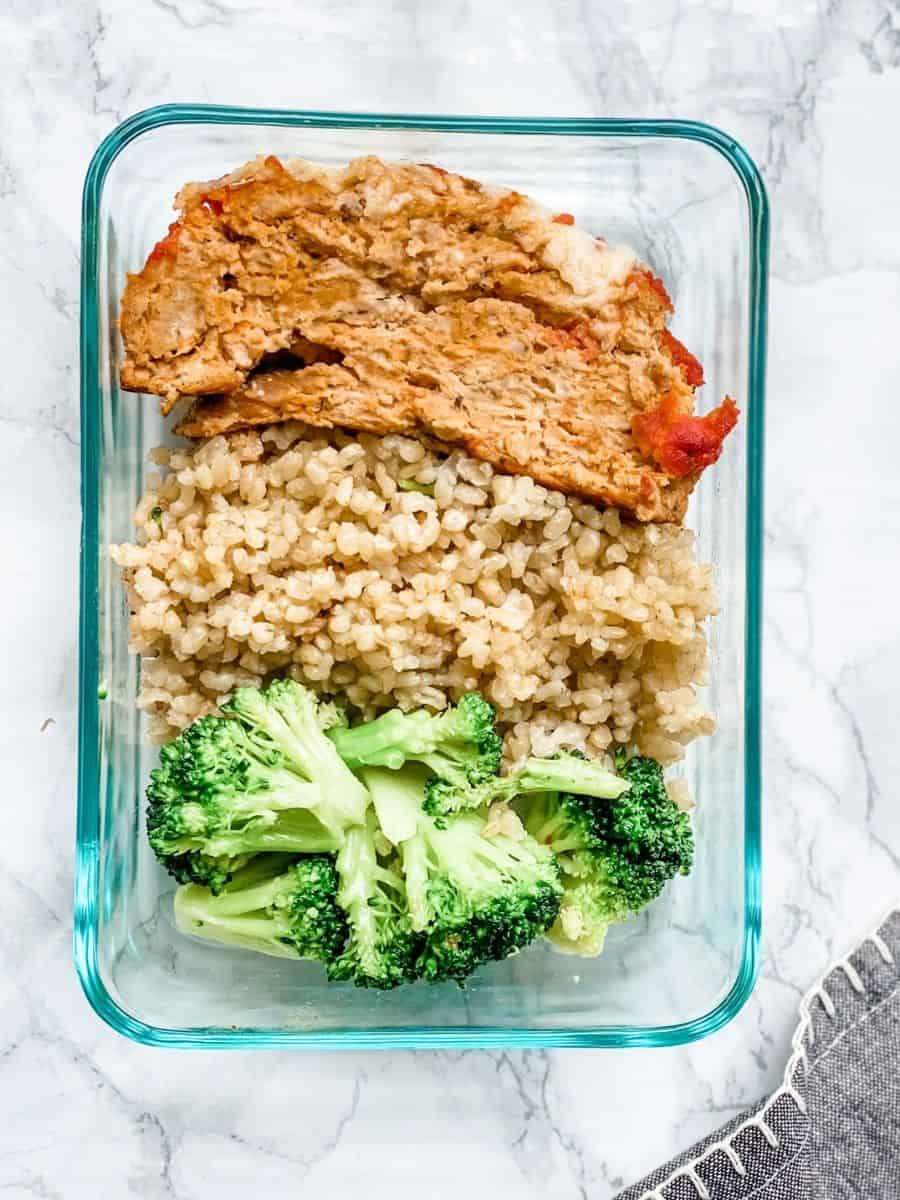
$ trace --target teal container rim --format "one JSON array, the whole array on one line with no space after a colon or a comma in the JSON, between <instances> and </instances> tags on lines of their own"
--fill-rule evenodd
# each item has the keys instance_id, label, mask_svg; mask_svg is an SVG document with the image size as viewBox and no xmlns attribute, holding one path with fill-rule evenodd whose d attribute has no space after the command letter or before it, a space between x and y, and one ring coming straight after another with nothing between
<instances>
[{"instance_id":1,"label":"teal container rim","mask_svg":"<svg viewBox=\"0 0 900 1200\"><path fill-rule=\"evenodd\" d=\"M74 913L74 957L79 980L93 1011L115 1031L143 1045L180 1048L420 1049L662 1047L694 1042L711 1034L735 1017L751 993L758 974L761 924L761 643L764 425L769 209L764 183L756 163L734 138L710 124L680 119L598 118L518 118L298 111L174 103L146 109L126 119L102 140L88 167L83 190L81 305L81 525L79 658L79 746ZM487 1026L425 1026L308 1031L210 1027L175 1029L156 1027L133 1017L110 995L100 973L97 949L99 902L99 731L98 552L99 348L96 336L98 309L98 222L103 186L112 162L132 140L158 127L191 123L492 133L683 139L707 145L724 157L740 180L748 205L750 245L750 315L748 368L745 659L744 719L745 727L745 920L740 965L729 993L709 1013L675 1025L642 1027L622 1025L564 1029Z\"/></svg>"}]
</instances>

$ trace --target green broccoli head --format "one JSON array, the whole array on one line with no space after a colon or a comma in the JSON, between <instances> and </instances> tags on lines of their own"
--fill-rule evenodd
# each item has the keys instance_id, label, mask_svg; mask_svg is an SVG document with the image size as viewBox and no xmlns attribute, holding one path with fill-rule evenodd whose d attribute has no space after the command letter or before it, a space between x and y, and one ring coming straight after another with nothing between
<instances>
[{"instance_id":1,"label":"green broccoli head","mask_svg":"<svg viewBox=\"0 0 900 1200\"><path fill-rule=\"evenodd\" d=\"M368 803L366 791L343 762L324 730L338 730L341 725L339 712L333 704L320 705L313 693L290 678L273 680L266 689L240 688L221 708L227 718L234 718L242 727L248 740L266 762L274 755L274 762L300 778L318 786L326 798L319 815L325 825L339 835L347 826L363 823Z\"/></svg>"},{"instance_id":2,"label":"green broccoli head","mask_svg":"<svg viewBox=\"0 0 900 1200\"><path fill-rule=\"evenodd\" d=\"M327 964L328 978L333 981L352 982L357 986L386 990L414 980L418 974L416 963L423 939L411 928L403 878L393 864L380 861L375 844L376 827L370 822L367 827L358 827L350 830L336 860L339 881L338 901L346 915L349 931L349 938L344 952Z\"/></svg>"},{"instance_id":3,"label":"green broccoli head","mask_svg":"<svg viewBox=\"0 0 900 1200\"><path fill-rule=\"evenodd\" d=\"M409 761L425 764L440 778L462 787L478 783L496 774L499 768L502 744L495 728L495 715L492 706L477 693L467 693L456 705L436 714L423 709L408 713L394 709L365 724L351 728L330 728L329 735L345 763L354 770L365 766L386 767L397 770Z\"/></svg>"},{"instance_id":4,"label":"green broccoli head","mask_svg":"<svg viewBox=\"0 0 900 1200\"><path fill-rule=\"evenodd\" d=\"M523 882L519 876L515 883L502 891L486 888L469 895L447 876L435 880L428 885L426 901L431 914L431 925L419 963L421 977L432 983L452 980L461 984L482 964L507 958L529 944L551 927L559 910L561 889L556 869L549 869Z\"/></svg>"},{"instance_id":5,"label":"green broccoli head","mask_svg":"<svg viewBox=\"0 0 900 1200\"><path fill-rule=\"evenodd\" d=\"M413 927L427 934L420 964L420 975L431 983L451 979L462 983L480 964L505 958L529 944L552 924L558 912L561 890L558 867L552 853L528 837L484 836L485 820L482 814L464 813L439 823L421 811L416 834L400 846Z\"/></svg>"},{"instance_id":6,"label":"green broccoli head","mask_svg":"<svg viewBox=\"0 0 900 1200\"><path fill-rule=\"evenodd\" d=\"M510 802L517 796L546 792L566 792L602 798L614 798L629 788L629 783L597 763L587 760L577 752L561 752L549 757L529 757L507 776L490 777L460 786L456 781L436 776L428 782L424 802L426 810L433 816L445 816L455 811L484 808L497 801Z\"/></svg>"},{"instance_id":7,"label":"green broccoli head","mask_svg":"<svg viewBox=\"0 0 900 1200\"><path fill-rule=\"evenodd\" d=\"M690 871L693 854L693 837L688 816L679 810L666 793L661 765L651 758L636 757L621 766L621 776L629 789L610 799L550 792L520 798L516 806L530 835L554 852L567 885L558 920L548 936L556 944L575 953L600 953L606 926L639 911L659 895L670 878Z\"/></svg>"},{"instance_id":8,"label":"green broccoli head","mask_svg":"<svg viewBox=\"0 0 900 1200\"><path fill-rule=\"evenodd\" d=\"M448 755L452 753L451 747L472 746L477 750L477 758L473 761L465 760L466 777L472 782L495 775L499 769L502 752L502 741L496 730L496 715L493 706L478 693L465 693L458 703L440 716L442 734L441 743L446 743Z\"/></svg>"},{"instance_id":9,"label":"green broccoli head","mask_svg":"<svg viewBox=\"0 0 900 1200\"><path fill-rule=\"evenodd\" d=\"M147 791L147 828L150 844L159 860L180 883L196 882L218 892L247 860L247 853L241 848L223 846L220 853L211 853L208 845L210 838L228 832L230 806L239 787L247 787L246 772L235 760L235 733L226 723L207 716L189 727L173 742L163 746L160 753L160 765L152 771Z\"/></svg>"},{"instance_id":10,"label":"green broccoli head","mask_svg":"<svg viewBox=\"0 0 900 1200\"><path fill-rule=\"evenodd\" d=\"M369 796L324 735L315 697L291 679L282 679L263 690L241 687L222 708L223 715L200 718L160 751L160 765L150 773L146 819L150 844L163 866L182 883L195 882L219 891L249 855L264 852L314 853L336 851L348 826L364 821ZM330 726L336 717L326 705L324 720Z\"/></svg>"},{"instance_id":11,"label":"green broccoli head","mask_svg":"<svg viewBox=\"0 0 900 1200\"><path fill-rule=\"evenodd\" d=\"M421 948L416 973L429 982L466 979L481 963L503 958L522 948L551 925L557 913L561 891L558 868L552 852L527 837L484 836L486 822L484 814L468 812L437 820L429 816L421 807L428 773L414 763L399 769L365 767L360 773L372 797L374 812L386 836L398 849L410 929L420 936Z\"/></svg>"},{"instance_id":12,"label":"green broccoli head","mask_svg":"<svg viewBox=\"0 0 900 1200\"><path fill-rule=\"evenodd\" d=\"M147 826L150 843L161 863L182 883L191 881L219 890L250 855L265 851L308 853L336 851L347 827L364 820L369 801L365 788L345 766L322 730L314 696L291 680L281 680L264 690L241 688L223 708L223 716L204 716L161 750L160 764L151 774L148 790Z\"/></svg>"},{"instance_id":13,"label":"green broccoli head","mask_svg":"<svg viewBox=\"0 0 900 1200\"><path fill-rule=\"evenodd\" d=\"M621 766L621 775L631 783L630 789L599 814L597 826L598 835L608 848L605 861L607 878L624 898L630 910L636 912L658 896L673 876L689 874L693 863L694 841L689 816L675 805L666 792L662 765L652 758L635 756Z\"/></svg>"},{"instance_id":14,"label":"green broccoli head","mask_svg":"<svg viewBox=\"0 0 900 1200\"><path fill-rule=\"evenodd\" d=\"M329 856L317 855L293 861L281 855L263 855L234 873L217 893L196 884L183 885L176 893L175 906L176 922L180 931L223 944L245 948L273 956L314 959L329 963L340 954L347 939L347 922L336 898L338 881L333 860Z\"/></svg>"},{"instance_id":15,"label":"green broccoli head","mask_svg":"<svg viewBox=\"0 0 900 1200\"><path fill-rule=\"evenodd\" d=\"M293 867L292 886L283 888L276 901L277 910L289 923L291 943L302 957L317 959L327 963L339 955L347 940L348 928L345 916L336 899L338 880L333 858L325 855L313 855L302 859Z\"/></svg>"}]
</instances>

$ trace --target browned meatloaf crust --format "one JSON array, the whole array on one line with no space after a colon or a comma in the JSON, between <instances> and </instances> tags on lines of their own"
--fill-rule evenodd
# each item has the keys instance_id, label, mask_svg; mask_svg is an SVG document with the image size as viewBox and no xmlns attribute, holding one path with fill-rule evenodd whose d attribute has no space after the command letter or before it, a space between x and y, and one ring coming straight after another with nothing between
<instances>
[{"instance_id":1,"label":"browned meatloaf crust","mask_svg":"<svg viewBox=\"0 0 900 1200\"><path fill-rule=\"evenodd\" d=\"M428 165L391 165L366 157L337 172L299 161L284 165L270 156L214 183L187 185L177 198L181 215L126 287L120 321L126 354L121 373L124 388L161 395L165 412L182 396L197 397L179 431L196 438L296 417L314 426L417 433L460 445L506 472L525 473L554 488L633 511L640 520L681 520L700 469L673 478L639 447L631 430L634 416L657 411L665 398L672 412L690 415L700 366L665 330L671 304L663 286L624 249L614 249L574 227L568 214L549 214L515 192L501 192Z\"/></svg>"}]
</instances>

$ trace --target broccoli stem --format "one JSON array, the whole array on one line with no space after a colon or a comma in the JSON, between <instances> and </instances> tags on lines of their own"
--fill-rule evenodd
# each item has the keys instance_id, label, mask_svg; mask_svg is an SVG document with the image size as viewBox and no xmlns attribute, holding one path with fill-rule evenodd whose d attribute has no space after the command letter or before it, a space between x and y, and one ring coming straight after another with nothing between
<instances>
[{"instance_id":1,"label":"broccoli stem","mask_svg":"<svg viewBox=\"0 0 900 1200\"><path fill-rule=\"evenodd\" d=\"M365 765L398 770L409 757L430 751L433 747L434 737L429 735L430 726L438 718L421 709L408 715L399 709L392 709L368 723L350 728L340 727L329 730L328 735L341 758L353 771Z\"/></svg>"},{"instance_id":2,"label":"broccoli stem","mask_svg":"<svg viewBox=\"0 0 900 1200\"><path fill-rule=\"evenodd\" d=\"M407 765L402 771L376 767L363 768L359 773L371 796L381 830L393 845L398 846L415 835L422 817L422 799L426 781L429 776L428 769Z\"/></svg>"},{"instance_id":3,"label":"broccoli stem","mask_svg":"<svg viewBox=\"0 0 900 1200\"><path fill-rule=\"evenodd\" d=\"M216 931L226 934L228 943L246 949L276 957L296 959L300 957L295 949L285 942L280 941L275 933L272 919L264 916L259 917L235 915L209 911L212 899L206 889L194 884L190 884L177 889L174 903L176 923L181 932L222 944L224 940Z\"/></svg>"},{"instance_id":4,"label":"broccoli stem","mask_svg":"<svg viewBox=\"0 0 900 1200\"><path fill-rule=\"evenodd\" d=\"M432 918L432 907L428 900L428 889L430 869L428 848L425 839L413 837L400 845L401 859L406 886L407 899L411 927L416 932L424 932L428 927Z\"/></svg>"},{"instance_id":5,"label":"broccoli stem","mask_svg":"<svg viewBox=\"0 0 900 1200\"><path fill-rule=\"evenodd\" d=\"M254 886L242 888L234 892L227 892L208 898L204 904L205 921L214 918L231 918L245 916L264 909L274 901L284 886L284 881L279 877L275 877ZM268 927L271 931L271 920L268 918Z\"/></svg>"},{"instance_id":6,"label":"broccoli stem","mask_svg":"<svg viewBox=\"0 0 900 1200\"><path fill-rule=\"evenodd\" d=\"M253 888L259 883L266 881L284 872L297 861L296 852L277 852L258 856L250 861L236 872L229 884L229 890L234 894L242 890Z\"/></svg>"},{"instance_id":7,"label":"broccoli stem","mask_svg":"<svg viewBox=\"0 0 900 1200\"><path fill-rule=\"evenodd\" d=\"M237 816L247 816L264 815L267 811L308 810L316 812L323 807L323 791L319 784L303 780L289 770L262 766L260 773L260 783L266 785L259 790L235 795L231 801L231 811Z\"/></svg>"},{"instance_id":8,"label":"broccoli stem","mask_svg":"<svg viewBox=\"0 0 900 1200\"><path fill-rule=\"evenodd\" d=\"M429 875L427 839L417 836L421 827L430 825L430 821L422 811L422 800L425 783L429 773L426 769L407 764L401 771L380 767L363 768L360 774L369 791L381 830L392 844L400 848L411 925L414 931L421 932L427 927L430 917L430 906L427 900L428 879Z\"/></svg>"},{"instance_id":9,"label":"broccoli stem","mask_svg":"<svg viewBox=\"0 0 900 1200\"><path fill-rule=\"evenodd\" d=\"M557 759L533 757L526 759L522 766L509 777L514 781L516 794L523 794L535 792L562 792L604 799L616 799L631 787L630 782L599 766L595 762L569 755Z\"/></svg>"},{"instance_id":10,"label":"broccoli stem","mask_svg":"<svg viewBox=\"0 0 900 1200\"><path fill-rule=\"evenodd\" d=\"M272 821L260 820L205 840L204 845L205 852L215 857L252 853L275 852L312 854L336 852L340 845L344 834L331 832L312 814L290 811ZM194 845L186 845L184 849L191 849Z\"/></svg>"},{"instance_id":11,"label":"broccoli stem","mask_svg":"<svg viewBox=\"0 0 900 1200\"><path fill-rule=\"evenodd\" d=\"M396 889L398 881L394 873L380 866L370 831L362 827L355 827L348 832L335 863L340 883L337 896L338 903L346 914L357 946L361 975L372 980L379 979L383 972L380 923L385 917L385 908L391 904L390 891Z\"/></svg>"},{"instance_id":12,"label":"broccoli stem","mask_svg":"<svg viewBox=\"0 0 900 1200\"><path fill-rule=\"evenodd\" d=\"M370 891L369 883L377 868L377 859L371 834L363 827L349 829L337 856L336 865L340 882L338 899L342 908L349 913L367 908Z\"/></svg>"},{"instance_id":13,"label":"broccoli stem","mask_svg":"<svg viewBox=\"0 0 900 1200\"><path fill-rule=\"evenodd\" d=\"M234 874L220 893L214 894L206 887L192 884L177 890L175 905L176 922L182 931L225 944L231 944L280 957L313 958L328 962L343 946L346 936L346 922L335 901L336 874L332 860L321 855L302 857L265 853Z\"/></svg>"}]
</instances>

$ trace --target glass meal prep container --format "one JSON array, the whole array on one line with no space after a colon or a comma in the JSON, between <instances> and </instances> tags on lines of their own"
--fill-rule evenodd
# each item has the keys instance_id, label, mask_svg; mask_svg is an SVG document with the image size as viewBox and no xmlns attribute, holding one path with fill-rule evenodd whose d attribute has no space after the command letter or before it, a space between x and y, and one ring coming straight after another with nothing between
<instances>
[{"instance_id":1,"label":"glass meal prep container","mask_svg":"<svg viewBox=\"0 0 900 1200\"><path fill-rule=\"evenodd\" d=\"M84 189L82 287L82 538L80 640L80 743L74 953L83 989L97 1013L117 1031L142 1043L179 1047L516 1047L673 1045L705 1036L733 1017L754 987L760 920L760 636L763 420L768 206L758 170L739 145L716 128L687 121L503 119L289 112L174 105L142 112L122 124L101 143L89 168ZM516 188L612 242L627 242L667 285L676 307L673 330L705 364L704 410L733 394L743 415L720 460L696 489L686 523L697 532L699 558L714 563L722 613L710 623L711 681L704 697L718 718L718 733L693 743L681 768L695 794L696 863L691 877L676 880L645 914L611 930L601 958L575 959L540 943L511 959L480 969L467 987L415 985L384 993L327 983L321 966L219 948L183 937L174 929L171 905L174 884L156 863L144 836L144 787L158 751L147 743L135 703L141 663L128 651L127 608L118 573L104 546L132 538L131 517L143 487L149 449L172 438L154 400L119 391L121 346L115 321L127 270L137 270L172 218L172 198L184 182L217 177L263 152L338 165L368 153L389 160L432 162L489 183Z\"/></svg>"}]
</instances>

